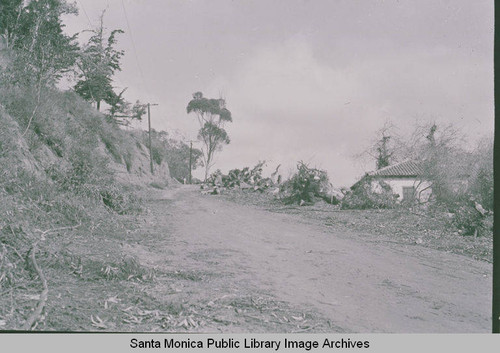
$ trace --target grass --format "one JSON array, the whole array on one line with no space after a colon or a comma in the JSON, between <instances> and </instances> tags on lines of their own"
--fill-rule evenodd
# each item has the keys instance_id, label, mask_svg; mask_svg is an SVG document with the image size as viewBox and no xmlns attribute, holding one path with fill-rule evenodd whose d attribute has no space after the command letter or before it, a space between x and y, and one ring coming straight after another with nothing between
<instances>
[{"instance_id":1,"label":"grass","mask_svg":"<svg viewBox=\"0 0 500 353\"><path fill-rule=\"evenodd\" d=\"M156 189L161 189L159 190L165 189L166 186L160 183L156 182L151 182L153 183L148 184L152 187Z\"/></svg>"},{"instance_id":2,"label":"grass","mask_svg":"<svg viewBox=\"0 0 500 353\"><path fill-rule=\"evenodd\" d=\"M109 122L75 94L48 89L43 92L42 103L27 133L22 135L33 108L33 96L29 89L0 86L0 163L2 167L0 177L0 329L20 329L40 299L42 284L30 261L25 260L37 243L36 260L48 282L49 300L42 316L37 319L35 329L50 330L85 330L100 329L94 302L108 290L122 293L130 287L154 282L155 271L142 265L137 259L126 255L120 243L128 230L122 225L123 219L141 214L142 210L136 189L118 184L109 165L110 158L117 160L124 156L129 170L134 156L129 146L135 147L133 136ZM109 157L99 147L107 146ZM78 303L82 304L82 312L78 308ZM124 299L124 304L132 304Z\"/></svg>"},{"instance_id":3,"label":"grass","mask_svg":"<svg viewBox=\"0 0 500 353\"><path fill-rule=\"evenodd\" d=\"M44 315L37 320L36 330L65 330L76 331L81 330L92 331L109 329L132 330L132 324L129 329L122 327L127 315L122 309L131 307L136 308L144 299L143 289L156 281L156 269L144 266L134 257L127 254L122 247L123 241L140 240L140 234L132 234L131 224L136 222L128 222L128 228L124 228L122 218L134 219L140 215L121 216L94 205L90 219L80 226L66 228L60 231L48 232L38 244L37 260L47 279L50 294ZM47 221L40 230L30 229L29 224L2 224L0 235L0 263L5 267L0 267L0 293L0 319L4 324L0 329L20 329L30 312L37 304L41 290L41 284L37 275L24 260L30 250L31 245L47 228L55 226ZM13 200L23 213L23 220L28 221L29 206L19 199ZM55 221L56 212L50 211L50 220ZM20 216L17 212L13 212L12 217ZM154 299L149 299L151 308ZM59 215L62 223L64 215ZM2 206L1 211L6 212Z\"/></svg>"}]
</instances>

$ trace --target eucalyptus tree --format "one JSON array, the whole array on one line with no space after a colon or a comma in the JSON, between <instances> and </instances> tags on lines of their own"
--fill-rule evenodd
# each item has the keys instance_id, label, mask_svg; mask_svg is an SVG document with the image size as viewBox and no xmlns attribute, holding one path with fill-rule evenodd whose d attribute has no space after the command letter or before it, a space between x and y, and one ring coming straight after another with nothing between
<instances>
[{"instance_id":1,"label":"eucalyptus tree","mask_svg":"<svg viewBox=\"0 0 500 353\"><path fill-rule=\"evenodd\" d=\"M221 150L222 146L230 143L230 139L224 127L227 122L232 122L232 113L227 109L225 100L221 98L217 99L210 99L203 97L202 92L197 92L193 94L193 99L187 104L187 113L195 113L197 117L200 127L198 138L203 144L203 153L205 169L205 180L208 178L209 172L214 163L214 156L216 152Z\"/></svg>"}]
</instances>

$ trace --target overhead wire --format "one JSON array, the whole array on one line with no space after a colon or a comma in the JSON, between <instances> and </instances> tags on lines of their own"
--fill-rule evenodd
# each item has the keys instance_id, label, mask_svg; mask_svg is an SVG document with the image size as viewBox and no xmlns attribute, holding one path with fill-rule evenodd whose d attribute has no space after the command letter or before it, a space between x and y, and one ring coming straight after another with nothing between
<instances>
[{"instance_id":1,"label":"overhead wire","mask_svg":"<svg viewBox=\"0 0 500 353\"><path fill-rule=\"evenodd\" d=\"M132 46L134 53L135 58L139 73L141 77L143 88L145 92L149 95L146 87L144 75L140 64L135 43L132 32L126 9L125 5L123 0L121 0L122 7L124 14L128 30L129 36L131 40Z\"/></svg>"},{"instance_id":2,"label":"overhead wire","mask_svg":"<svg viewBox=\"0 0 500 353\"><path fill-rule=\"evenodd\" d=\"M78 0L77 0L85 15L91 28L93 27L93 26L89 17L85 9L85 8L82 3Z\"/></svg>"},{"instance_id":3,"label":"overhead wire","mask_svg":"<svg viewBox=\"0 0 500 353\"><path fill-rule=\"evenodd\" d=\"M95 27L94 26L91 21L89 16L83 4L80 0L77 0L77 1L81 8L88 22L91 29ZM125 86L121 79L119 77L115 77L115 80L119 81L119 83L121 86ZM130 27L128 24L128 20L126 16L127 21L127 24L130 32ZM133 42L133 39L131 38L134 49L135 51L135 46ZM144 78L142 77L142 81L144 82ZM137 54L136 56L136 61L137 59ZM141 75L142 75L142 71L141 70ZM126 15L126 13L125 12L125 17Z\"/></svg>"},{"instance_id":4,"label":"overhead wire","mask_svg":"<svg viewBox=\"0 0 500 353\"><path fill-rule=\"evenodd\" d=\"M126 22L129 33L129 38L130 38L133 49L136 62L141 79L143 88L143 90L146 94L147 97L150 97L150 93L148 89L147 88L145 77L139 60L138 53L135 43L132 30L130 24L130 22L128 18L126 7L123 0L121 0L122 7ZM145 122L146 121L141 121L138 123L142 126Z\"/></svg>"}]
</instances>

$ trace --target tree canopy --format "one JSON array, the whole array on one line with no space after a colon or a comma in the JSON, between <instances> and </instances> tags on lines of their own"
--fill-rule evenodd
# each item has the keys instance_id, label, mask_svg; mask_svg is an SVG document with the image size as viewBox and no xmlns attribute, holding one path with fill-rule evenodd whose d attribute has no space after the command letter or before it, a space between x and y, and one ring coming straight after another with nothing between
<instances>
[{"instance_id":1,"label":"tree canopy","mask_svg":"<svg viewBox=\"0 0 500 353\"><path fill-rule=\"evenodd\" d=\"M0 36L4 38L6 42L7 47L11 46L16 35L16 31L19 26L21 14L23 13L23 0L0 0Z\"/></svg>"},{"instance_id":2,"label":"tree canopy","mask_svg":"<svg viewBox=\"0 0 500 353\"><path fill-rule=\"evenodd\" d=\"M225 108L226 103L224 99L210 99L204 98L202 92L197 92L193 94L193 99L188 103L187 110L188 114L192 112L196 113L198 118L203 123L209 122L218 124L219 121L223 123L228 122L232 122L232 116L230 111Z\"/></svg>"},{"instance_id":3,"label":"tree canopy","mask_svg":"<svg viewBox=\"0 0 500 353\"><path fill-rule=\"evenodd\" d=\"M78 54L78 46L76 42L76 35L70 36L66 35L63 30L64 26L61 16L65 14L77 15L77 9L73 4L69 4L64 0L34 0L27 3L16 1L6 1L2 0L0 10L0 34L7 39L7 44L13 51L15 57L9 68L10 82L19 82L37 87L50 85L54 85L64 74L72 70Z\"/></svg>"},{"instance_id":4,"label":"tree canopy","mask_svg":"<svg viewBox=\"0 0 500 353\"><path fill-rule=\"evenodd\" d=\"M100 17L100 22L97 28L89 30L92 34L87 43L83 47L80 53L77 63L79 71L79 80L73 89L85 99L96 103L97 109L100 110L101 101L104 101L110 105L114 105L115 109L118 107L116 103L122 103L120 100L122 94L115 94L112 84L112 77L116 71L121 71L120 60L124 52L115 48L117 41L116 35L124 33L121 29L113 30L106 39L106 35L103 20L104 14L104 10Z\"/></svg>"}]
</instances>

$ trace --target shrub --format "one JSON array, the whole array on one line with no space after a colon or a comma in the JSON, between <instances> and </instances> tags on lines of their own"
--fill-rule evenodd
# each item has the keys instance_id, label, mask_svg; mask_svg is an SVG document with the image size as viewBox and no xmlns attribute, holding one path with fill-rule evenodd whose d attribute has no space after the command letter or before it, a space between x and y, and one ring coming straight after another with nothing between
<instances>
[{"instance_id":1,"label":"shrub","mask_svg":"<svg viewBox=\"0 0 500 353\"><path fill-rule=\"evenodd\" d=\"M476 209L471 203L464 203L457 207L454 211L454 215L452 219L453 225L458 229L462 231L462 235L468 236L473 235L478 236L482 235L486 229L484 222L485 218L483 214Z\"/></svg>"},{"instance_id":2,"label":"shrub","mask_svg":"<svg viewBox=\"0 0 500 353\"><path fill-rule=\"evenodd\" d=\"M222 186L222 179L223 175L221 171L218 169L210 175L206 180L205 182L207 185L214 186Z\"/></svg>"},{"instance_id":3,"label":"shrub","mask_svg":"<svg viewBox=\"0 0 500 353\"><path fill-rule=\"evenodd\" d=\"M393 208L397 205L397 195L393 193L391 187L386 183L382 181L377 181L381 187L381 192L375 192L372 187L373 178L369 176L365 176L363 180L352 188L347 194L342 201L341 206L342 209L370 209Z\"/></svg>"},{"instance_id":4,"label":"shrub","mask_svg":"<svg viewBox=\"0 0 500 353\"><path fill-rule=\"evenodd\" d=\"M130 213L137 212L141 210L140 201L133 191L125 187L117 185L113 185L105 189L100 189L100 194L102 198L103 203L109 208L119 214L125 214Z\"/></svg>"},{"instance_id":5,"label":"shrub","mask_svg":"<svg viewBox=\"0 0 500 353\"><path fill-rule=\"evenodd\" d=\"M69 167L63 168L59 165L52 165L47 168L46 172L62 189L93 200L101 202L110 209L120 214L127 213L138 208L137 204L138 200L133 193L129 192L122 186L116 183L112 173L108 166L109 162L108 158L95 154L88 153L87 149L76 147L69 152Z\"/></svg>"},{"instance_id":6,"label":"shrub","mask_svg":"<svg viewBox=\"0 0 500 353\"><path fill-rule=\"evenodd\" d=\"M221 186L227 188L233 188L242 186L245 184L252 187L254 191L263 191L273 185L274 185L273 181L269 178L263 178L262 176L263 166L266 161L261 161L251 169L248 167L241 169L231 169L227 175L222 174L221 170L217 170L208 177L205 184L211 186Z\"/></svg>"},{"instance_id":7,"label":"shrub","mask_svg":"<svg viewBox=\"0 0 500 353\"><path fill-rule=\"evenodd\" d=\"M69 154L69 159L70 165L66 172L63 184L70 189L74 189L78 190L90 185L105 185L113 181L113 175L111 171L108 167L109 161L108 159L84 148L74 147Z\"/></svg>"},{"instance_id":8,"label":"shrub","mask_svg":"<svg viewBox=\"0 0 500 353\"><path fill-rule=\"evenodd\" d=\"M104 143L106 148L110 154L111 154L115 161L115 162L120 163L122 162L122 157L119 150L118 149L114 143L108 139L103 139L103 143Z\"/></svg>"},{"instance_id":9,"label":"shrub","mask_svg":"<svg viewBox=\"0 0 500 353\"><path fill-rule=\"evenodd\" d=\"M471 193L476 196L480 204L489 210L493 210L493 190L493 168L489 169L482 169L480 170L471 187Z\"/></svg>"},{"instance_id":10,"label":"shrub","mask_svg":"<svg viewBox=\"0 0 500 353\"><path fill-rule=\"evenodd\" d=\"M285 203L297 203L302 205L305 204L314 204L318 198L325 198L326 193L330 186L327 173L325 171L313 168L309 168L305 163L299 162L297 166L298 172L291 177L291 179L283 183L280 187L280 194Z\"/></svg>"},{"instance_id":11,"label":"shrub","mask_svg":"<svg viewBox=\"0 0 500 353\"><path fill-rule=\"evenodd\" d=\"M263 180L262 175L263 167L266 161L261 161L251 169L248 167L241 169L234 169L229 171L228 175L223 176L222 179L223 185L227 187L233 187L240 186L243 182L250 185L261 186L259 185L265 186L265 184L260 182Z\"/></svg>"}]
</instances>

